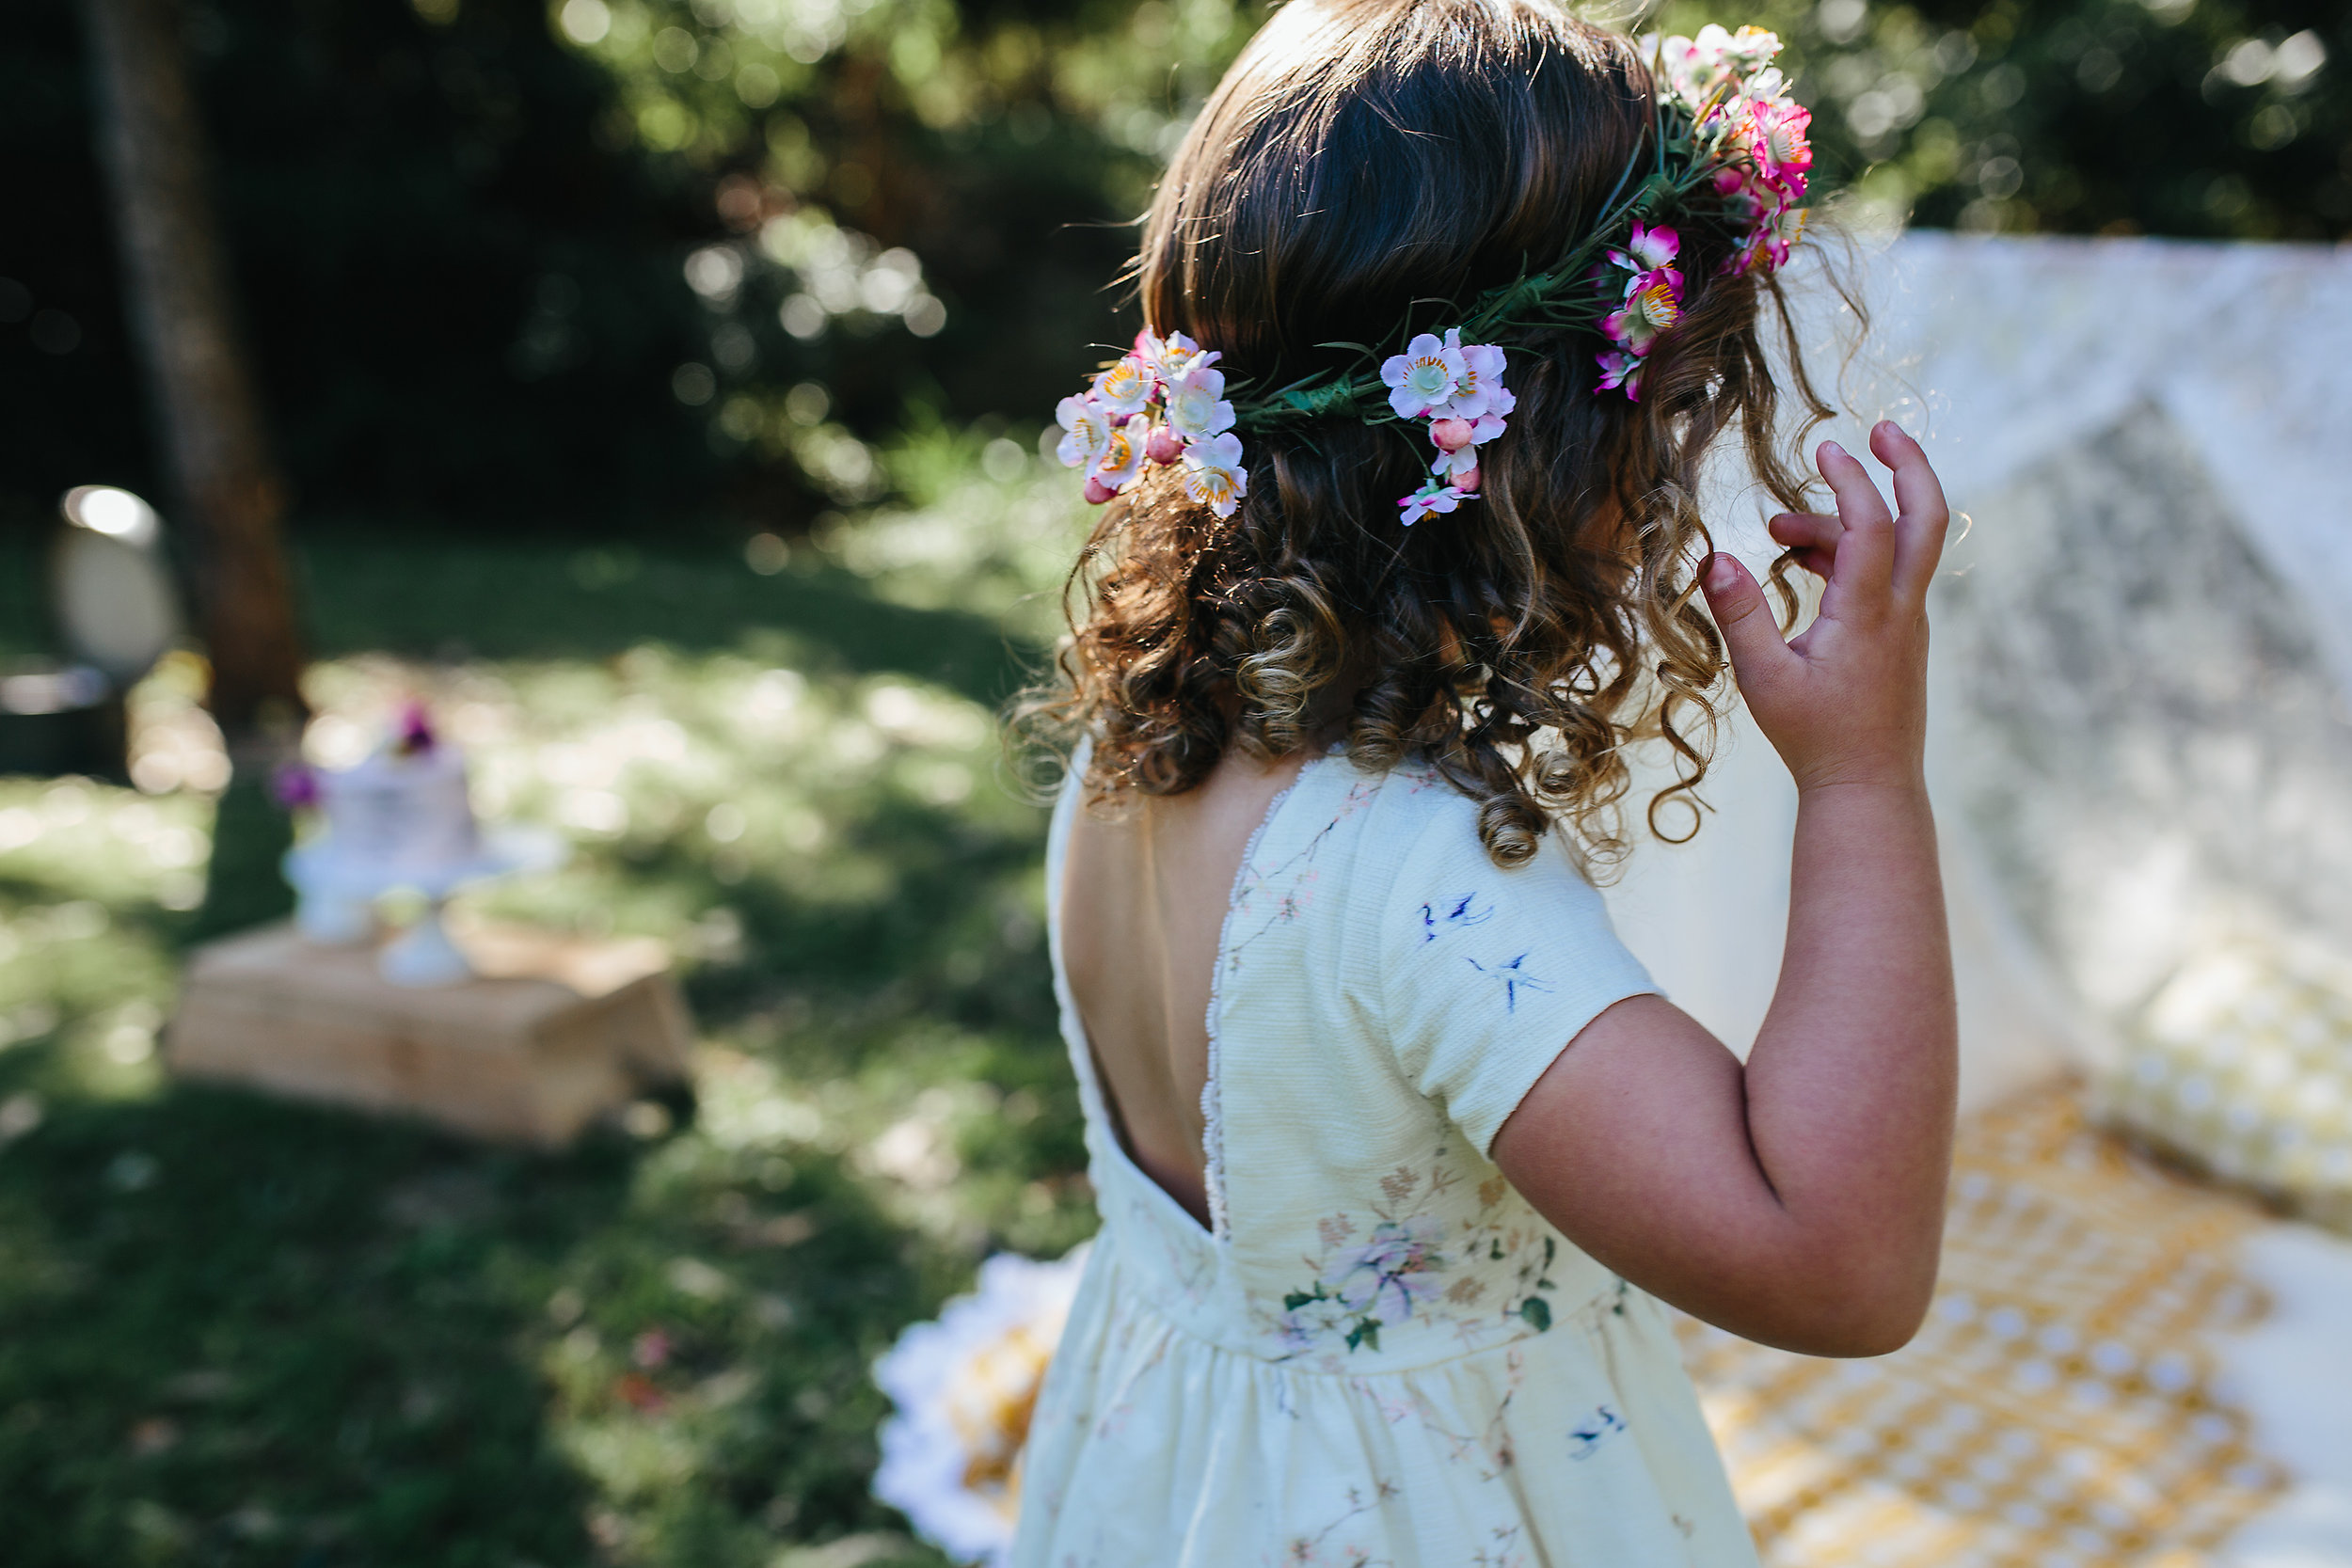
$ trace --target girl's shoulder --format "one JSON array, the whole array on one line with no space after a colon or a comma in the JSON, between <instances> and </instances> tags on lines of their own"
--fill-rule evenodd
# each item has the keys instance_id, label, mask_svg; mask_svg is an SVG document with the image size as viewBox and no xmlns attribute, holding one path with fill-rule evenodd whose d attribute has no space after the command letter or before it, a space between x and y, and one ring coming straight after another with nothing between
<instances>
[{"instance_id":1,"label":"girl's shoulder","mask_svg":"<svg viewBox=\"0 0 2352 1568\"><path fill-rule=\"evenodd\" d=\"M1483 1152L1533 1081L1591 1019L1619 999L1655 990L1649 976L1614 933L1603 897L1582 874L1559 833L1548 834L1526 863L1499 866L1479 838L1479 806L1422 758L1376 772L1334 758L1319 790L1321 810L1303 814L1293 829L1293 850L1343 824L1356 825L1346 843L1346 987L1392 1052L1405 1081L1445 1111ZM1308 906L1316 896L1308 874L1285 907Z\"/></svg>"},{"instance_id":2,"label":"girl's shoulder","mask_svg":"<svg viewBox=\"0 0 2352 1568\"><path fill-rule=\"evenodd\" d=\"M1616 949L1604 898L1583 873L1562 832L1548 833L1525 863L1498 864L1480 837L1480 804L1453 784L1434 763L1417 754L1387 769L1365 768L1336 750L1322 768L1302 777L1303 811L1284 813L1283 832L1270 836L1253 870L1260 876L1288 868L1308 880L1327 881L1343 860L1345 919L1384 952L1384 967L1410 958L1475 926L1524 933L1552 947Z\"/></svg>"},{"instance_id":3,"label":"girl's shoulder","mask_svg":"<svg viewBox=\"0 0 2352 1568\"><path fill-rule=\"evenodd\" d=\"M1360 814L1363 822L1355 843L1356 853L1394 873L1373 880L1403 884L1432 876L1491 876L1517 886L1564 879L1590 890L1560 833L1547 834L1535 855L1518 866L1499 866L1480 837L1480 804L1454 785L1436 764L1420 752L1387 769L1369 768L1336 751L1331 758L1341 778L1332 791L1340 819Z\"/></svg>"}]
</instances>

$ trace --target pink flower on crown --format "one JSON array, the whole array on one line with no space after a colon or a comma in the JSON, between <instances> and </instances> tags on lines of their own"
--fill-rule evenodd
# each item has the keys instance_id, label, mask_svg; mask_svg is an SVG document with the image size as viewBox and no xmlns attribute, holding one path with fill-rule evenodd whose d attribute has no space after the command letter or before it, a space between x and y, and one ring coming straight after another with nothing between
<instances>
[{"instance_id":1,"label":"pink flower on crown","mask_svg":"<svg viewBox=\"0 0 2352 1568\"><path fill-rule=\"evenodd\" d=\"M1089 493L1097 488L1114 494L1133 481L1140 471L1146 456L1146 445L1150 433L1150 420L1144 416L1132 416L1114 426L1108 442L1089 476Z\"/></svg>"},{"instance_id":2,"label":"pink flower on crown","mask_svg":"<svg viewBox=\"0 0 2352 1568\"><path fill-rule=\"evenodd\" d=\"M1439 454L1432 466L1433 473L1450 478L1466 493L1475 486L1462 483L1464 476L1474 475L1479 464L1478 448L1505 433L1505 420L1492 413L1470 421L1457 416L1433 420L1429 430Z\"/></svg>"},{"instance_id":3,"label":"pink flower on crown","mask_svg":"<svg viewBox=\"0 0 2352 1568\"><path fill-rule=\"evenodd\" d=\"M1639 402L1643 364L1642 359L1631 354L1613 350L1597 355L1597 360L1602 372L1599 382L1600 390L1622 389L1629 401Z\"/></svg>"},{"instance_id":4,"label":"pink flower on crown","mask_svg":"<svg viewBox=\"0 0 2352 1568\"><path fill-rule=\"evenodd\" d=\"M1726 270L1740 274L1756 268L1774 270L1788 263L1792 247L1802 234L1805 220L1804 210L1785 206L1770 217L1756 224L1742 249L1731 259Z\"/></svg>"},{"instance_id":5,"label":"pink flower on crown","mask_svg":"<svg viewBox=\"0 0 2352 1568\"><path fill-rule=\"evenodd\" d=\"M1711 179L1713 189L1724 198L1727 213L1735 222L1751 228L1769 214L1775 202L1758 190L1758 182L1750 170L1728 165L1719 168Z\"/></svg>"},{"instance_id":6,"label":"pink flower on crown","mask_svg":"<svg viewBox=\"0 0 2352 1568\"><path fill-rule=\"evenodd\" d=\"M1194 501L1208 505L1216 517L1225 518L1233 516L1241 498L1247 494L1247 475L1240 438L1229 432L1219 434L1188 446L1183 456L1182 481L1186 493Z\"/></svg>"},{"instance_id":7,"label":"pink flower on crown","mask_svg":"<svg viewBox=\"0 0 2352 1568\"><path fill-rule=\"evenodd\" d=\"M1441 451L1431 467L1432 474L1451 483L1457 483L1465 475L1475 475L1480 467L1477 448L1470 446L1453 451ZM1474 486L1462 486L1466 491Z\"/></svg>"},{"instance_id":8,"label":"pink flower on crown","mask_svg":"<svg viewBox=\"0 0 2352 1568\"><path fill-rule=\"evenodd\" d=\"M1682 72L1704 91L1717 86L1728 78L1765 68L1779 53L1782 45L1776 35L1765 29L1744 24L1735 35L1717 24L1708 24L1693 38L1666 40L1668 51L1678 45Z\"/></svg>"},{"instance_id":9,"label":"pink flower on crown","mask_svg":"<svg viewBox=\"0 0 2352 1568\"><path fill-rule=\"evenodd\" d=\"M1431 333L1422 333L1411 340L1405 354L1389 358L1382 366L1382 380L1391 389L1391 406L1401 418L1415 419L1426 416L1451 400L1470 371L1456 341L1453 347Z\"/></svg>"},{"instance_id":10,"label":"pink flower on crown","mask_svg":"<svg viewBox=\"0 0 2352 1568\"><path fill-rule=\"evenodd\" d=\"M1089 467L1101 459L1112 440L1113 416L1091 397L1072 396L1062 399L1057 408L1057 419L1065 432L1057 448L1057 457L1068 467Z\"/></svg>"},{"instance_id":11,"label":"pink flower on crown","mask_svg":"<svg viewBox=\"0 0 2352 1568\"><path fill-rule=\"evenodd\" d=\"M1215 351L1203 353L1196 342L1182 332L1171 333L1162 338L1147 325L1137 333L1131 357L1140 360L1166 385L1172 385L1189 370L1215 364L1222 356Z\"/></svg>"},{"instance_id":12,"label":"pink flower on crown","mask_svg":"<svg viewBox=\"0 0 2352 1568\"><path fill-rule=\"evenodd\" d=\"M1688 108L1702 132L1720 128L1738 116L1738 99L1776 91L1780 74L1769 66L1782 47L1776 34L1752 26L1743 26L1734 35L1717 24L1708 24L1693 38L1676 36L1657 41L1656 69L1667 87Z\"/></svg>"},{"instance_id":13,"label":"pink flower on crown","mask_svg":"<svg viewBox=\"0 0 2352 1568\"><path fill-rule=\"evenodd\" d=\"M1606 253L1610 262L1638 276L1671 268L1679 252L1679 237L1677 230L1664 225L1647 226L1637 220L1632 227L1631 235L1624 248L1613 248Z\"/></svg>"},{"instance_id":14,"label":"pink flower on crown","mask_svg":"<svg viewBox=\"0 0 2352 1568\"><path fill-rule=\"evenodd\" d=\"M1637 292L1629 295L1622 308L1604 318L1600 328L1606 337L1638 356L1646 355L1657 338L1680 319L1680 276L1670 271L1644 275L1637 282Z\"/></svg>"},{"instance_id":15,"label":"pink flower on crown","mask_svg":"<svg viewBox=\"0 0 2352 1568\"><path fill-rule=\"evenodd\" d=\"M1410 527L1426 515L1451 514L1466 499L1470 499L1470 493L1452 485L1438 484L1434 480L1419 491L1398 499L1402 526Z\"/></svg>"},{"instance_id":16,"label":"pink flower on crown","mask_svg":"<svg viewBox=\"0 0 2352 1568\"><path fill-rule=\"evenodd\" d=\"M1748 150L1755 161L1758 176L1790 201L1803 198L1813 157L1808 136L1811 111L1784 98L1755 104L1748 127Z\"/></svg>"},{"instance_id":17,"label":"pink flower on crown","mask_svg":"<svg viewBox=\"0 0 2352 1568\"><path fill-rule=\"evenodd\" d=\"M1094 398L1115 415L1124 416L1140 412L1153 396L1157 386L1155 373L1142 358L1131 354L1122 357L1095 377L1092 388Z\"/></svg>"},{"instance_id":18,"label":"pink flower on crown","mask_svg":"<svg viewBox=\"0 0 2352 1568\"><path fill-rule=\"evenodd\" d=\"M1198 362L1164 387L1167 422L1186 442L1199 442L1230 430L1236 420L1232 403L1222 401L1225 384L1224 372Z\"/></svg>"},{"instance_id":19,"label":"pink flower on crown","mask_svg":"<svg viewBox=\"0 0 2352 1568\"><path fill-rule=\"evenodd\" d=\"M1441 404L1428 410L1433 417L1476 420L1485 417L1508 415L1516 409L1516 397L1502 383L1506 365L1504 350L1495 345L1461 343L1459 328L1447 331L1442 344L1447 352L1458 356L1463 369L1452 395ZM1496 434L1501 434L1499 419Z\"/></svg>"}]
</instances>

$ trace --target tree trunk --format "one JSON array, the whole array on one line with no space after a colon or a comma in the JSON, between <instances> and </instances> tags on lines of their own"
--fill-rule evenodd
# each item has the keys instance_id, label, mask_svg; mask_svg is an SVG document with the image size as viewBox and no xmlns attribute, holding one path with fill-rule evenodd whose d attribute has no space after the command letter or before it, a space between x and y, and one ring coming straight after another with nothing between
<instances>
[{"instance_id":1,"label":"tree trunk","mask_svg":"<svg viewBox=\"0 0 2352 1568\"><path fill-rule=\"evenodd\" d=\"M178 0L87 0L101 159L108 172L133 335L139 345L173 483L195 545L195 594L213 668L212 709L236 753L285 749L304 711L298 682L303 661L280 528L287 494L270 455L256 395L236 332L226 259L211 206L201 126L185 64Z\"/></svg>"}]
</instances>

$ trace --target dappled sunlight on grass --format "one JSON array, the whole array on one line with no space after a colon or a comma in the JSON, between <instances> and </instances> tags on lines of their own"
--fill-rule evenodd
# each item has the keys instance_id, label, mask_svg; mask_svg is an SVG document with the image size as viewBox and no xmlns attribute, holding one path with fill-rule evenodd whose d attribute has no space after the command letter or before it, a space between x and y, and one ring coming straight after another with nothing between
<instances>
[{"instance_id":1,"label":"dappled sunlight on grass","mask_svg":"<svg viewBox=\"0 0 2352 1568\"><path fill-rule=\"evenodd\" d=\"M500 546L497 588L476 583L463 645L437 590L483 557L341 545L310 560L315 613L396 632L314 667L310 750L323 762L351 761L405 695L423 695L469 755L485 816L556 828L573 847L564 868L469 894L473 911L580 931L659 936L675 951L700 1034L691 1087L640 1103L560 1157L486 1148L405 1125L167 1081L156 1052L211 846L212 800L72 782L0 782L0 1496L53 1501L10 1545L11 1563L616 1564L781 1568L935 1562L866 1491L882 1404L867 1366L906 1322L933 1311L995 1247L1057 1255L1092 1228L1074 1098L1054 1033L1037 868L1043 811L1008 789L992 709L1041 643L1032 574L1071 522L1038 488L1040 463L996 452L993 476L942 488L864 533L846 524L770 575L733 558L643 559L609 587L569 549ZM631 582L663 584L639 626ZM977 463L971 440L940 461Z\"/></svg>"}]
</instances>

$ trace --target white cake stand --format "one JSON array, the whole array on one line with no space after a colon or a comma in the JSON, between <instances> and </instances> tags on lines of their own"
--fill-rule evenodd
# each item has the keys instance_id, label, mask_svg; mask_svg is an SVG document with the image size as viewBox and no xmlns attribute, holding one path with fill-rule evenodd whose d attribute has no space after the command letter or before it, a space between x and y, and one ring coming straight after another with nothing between
<instances>
[{"instance_id":1,"label":"white cake stand","mask_svg":"<svg viewBox=\"0 0 2352 1568\"><path fill-rule=\"evenodd\" d=\"M297 895L295 926L308 940L328 945L347 945L369 940L374 929L373 907L377 899L396 890L415 890L428 901L424 914L385 947L378 958L379 973L390 984L423 988L455 984L472 975L470 966L448 935L442 917L447 899L463 887L509 874L552 870L564 863L568 848L560 834L529 826L485 830L474 855L419 866L342 854L329 834L297 845L287 852L281 867Z\"/></svg>"}]
</instances>

